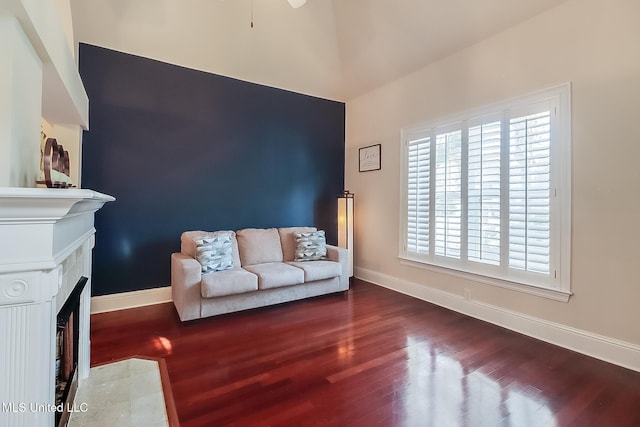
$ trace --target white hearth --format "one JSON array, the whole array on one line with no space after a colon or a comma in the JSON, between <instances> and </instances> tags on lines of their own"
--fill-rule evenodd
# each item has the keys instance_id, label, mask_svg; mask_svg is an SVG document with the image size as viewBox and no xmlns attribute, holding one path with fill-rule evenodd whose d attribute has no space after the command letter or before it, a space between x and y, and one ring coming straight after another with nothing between
<instances>
[{"instance_id":1,"label":"white hearth","mask_svg":"<svg viewBox=\"0 0 640 427\"><path fill-rule=\"evenodd\" d=\"M94 245L94 214L106 203L116 199L107 195L84 189L55 189L2 187L0 191L0 343L0 427L28 426L53 426L55 418L55 385L56 315L78 281L83 276L89 278L80 298L80 321L77 375L80 380L88 376L90 364L89 318L90 310L92 249Z\"/></svg>"}]
</instances>

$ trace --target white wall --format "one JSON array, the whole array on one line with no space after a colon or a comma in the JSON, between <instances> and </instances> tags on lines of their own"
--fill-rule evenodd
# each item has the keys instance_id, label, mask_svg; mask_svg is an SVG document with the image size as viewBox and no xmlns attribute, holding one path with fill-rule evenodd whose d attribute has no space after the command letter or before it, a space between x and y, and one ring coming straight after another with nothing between
<instances>
[{"instance_id":1,"label":"white wall","mask_svg":"<svg viewBox=\"0 0 640 427\"><path fill-rule=\"evenodd\" d=\"M40 175L40 131L42 118L50 123L48 137L55 137L69 151L71 158L71 174L75 183L79 183L80 139L80 126L86 127L88 123L88 100L74 60L73 33L69 0L29 0L7 0L0 3L0 50L3 54L3 59L0 63L0 149L4 153L0 158L0 187L35 187Z\"/></svg>"},{"instance_id":2,"label":"white wall","mask_svg":"<svg viewBox=\"0 0 640 427\"><path fill-rule=\"evenodd\" d=\"M0 15L0 52L4 53L0 66L0 154L0 187L34 187L39 174L40 134L40 117L42 94L42 63L15 17L7 15Z\"/></svg>"},{"instance_id":3,"label":"white wall","mask_svg":"<svg viewBox=\"0 0 640 427\"><path fill-rule=\"evenodd\" d=\"M80 166L82 154L82 131L81 126L65 124L58 124L53 127L52 136L56 138L59 144L62 144L69 153L70 163L70 177L74 185L81 186L81 168ZM77 44L74 37L74 33L72 15L70 0L55 0L54 4L70 51L77 63Z\"/></svg>"},{"instance_id":4,"label":"white wall","mask_svg":"<svg viewBox=\"0 0 640 427\"><path fill-rule=\"evenodd\" d=\"M292 9L286 0L192 0L184 1L150 0L125 1L121 0L71 0L76 39L82 42L212 73L325 98L340 99L340 83L341 71L337 48L336 31L334 27L332 3L327 0L307 2L304 7ZM252 3L254 27L250 28Z\"/></svg>"},{"instance_id":5,"label":"white wall","mask_svg":"<svg viewBox=\"0 0 640 427\"><path fill-rule=\"evenodd\" d=\"M72 15L70 0L54 0L54 6L67 42L67 44L73 56L75 57L76 49L74 35Z\"/></svg>"},{"instance_id":6,"label":"white wall","mask_svg":"<svg viewBox=\"0 0 640 427\"><path fill-rule=\"evenodd\" d=\"M478 305L489 306L527 317L628 343L637 351L640 344L640 275L635 267L640 261L640 191L638 120L640 112L640 3L636 0L571 0L517 26L347 103L347 129L346 178L347 188L356 194L356 276L372 279L386 277L397 283L410 283L437 293L443 291L461 297L467 287ZM572 82L572 130L573 134L572 171L572 297L568 303L558 302L401 264L397 258L399 237L400 128L511 98L566 81ZM358 173L358 147L382 142L382 171Z\"/></svg>"}]
</instances>

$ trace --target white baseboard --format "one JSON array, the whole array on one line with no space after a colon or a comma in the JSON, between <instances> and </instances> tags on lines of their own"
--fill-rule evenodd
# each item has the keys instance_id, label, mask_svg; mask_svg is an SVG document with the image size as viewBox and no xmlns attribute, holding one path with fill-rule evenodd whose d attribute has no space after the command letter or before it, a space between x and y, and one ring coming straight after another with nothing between
<instances>
[{"instance_id":1,"label":"white baseboard","mask_svg":"<svg viewBox=\"0 0 640 427\"><path fill-rule=\"evenodd\" d=\"M627 342L604 336L520 313L475 300L467 300L459 295L429 287L363 268L356 268L356 277L366 281L458 312L574 351L630 369L640 372L640 346Z\"/></svg>"},{"instance_id":2,"label":"white baseboard","mask_svg":"<svg viewBox=\"0 0 640 427\"><path fill-rule=\"evenodd\" d=\"M143 306L168 302L172 301L171 290L171 286L150 289L93 297L91 299L91 314L113 311Z\"/></svg>"}]
</instances>

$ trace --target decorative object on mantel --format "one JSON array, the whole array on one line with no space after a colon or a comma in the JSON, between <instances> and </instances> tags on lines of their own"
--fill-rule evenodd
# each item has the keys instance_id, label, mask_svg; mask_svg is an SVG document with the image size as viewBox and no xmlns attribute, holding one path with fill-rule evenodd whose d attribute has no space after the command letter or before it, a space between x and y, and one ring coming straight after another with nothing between
<instances>
[{"instance_id":1,"label":"decorative object on mantel","mask_svg":"<svg viewBox=\"0 0 640 427\"><path fill-rule=\"evenodd\" d=\"M342 194L338 196L338 246L347 249L348 253L349 273L349 277L353 277L353 241L354 229L353 225L354 221L354 194L349 192L349 190L345 190Z\"/></svg>"},{"instance_id":2,"label":"decorative object on mantel","mask_svg":"<svg viewBox=\"0 0 640 427\"><path fill-rule=\"evenodd\" d=\"M47 138L42 153L43 159L42 163L41 180L36 181L37 184L43 184L50 188L71 188L76 186L72 184L70 176L69 154L55 138Z\"/></svg>"},{"instance_id":3,"label":"decorative object on mantel","mask_svg":"<svg viewBox=\"0 0 640 427\"><path fill-rule=\"evenodd\" d=\"M363 147L359 149L359 172L373 171L381 169L381 144L376 144L369 146Z\"/></svg>"}]
</instances>

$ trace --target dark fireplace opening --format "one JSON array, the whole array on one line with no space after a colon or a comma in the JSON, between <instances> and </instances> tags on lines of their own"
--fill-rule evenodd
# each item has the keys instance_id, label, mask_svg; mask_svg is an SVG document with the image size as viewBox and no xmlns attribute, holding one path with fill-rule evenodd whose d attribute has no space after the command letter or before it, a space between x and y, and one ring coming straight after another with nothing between
<instances>
[{"instance_id":1,"label":"dark fireplace opening","mask_svg":"<svg viewBox=\"0 0 640 427\"><path fill-rule=\"evenodd\" d=\"M70 415L69 410L73 401L77 387L77 373L79 342L80 296L88 280L88 277L81 277L60 310L57 316L56 341L55 384L56 426L65 426Z\"/></svg>"}]
</instances>

